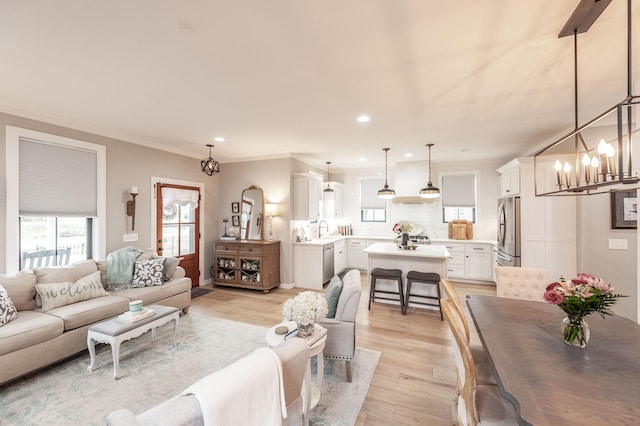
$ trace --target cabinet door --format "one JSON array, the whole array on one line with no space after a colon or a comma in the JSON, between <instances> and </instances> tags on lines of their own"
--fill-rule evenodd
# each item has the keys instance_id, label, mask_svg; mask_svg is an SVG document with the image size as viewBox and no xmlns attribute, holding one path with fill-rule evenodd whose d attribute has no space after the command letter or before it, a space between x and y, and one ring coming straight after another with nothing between
<instances>
[{"instance_id":1,"label":"cabinet door","mask_svg":"<svg viewBox=\"0 0 640 426\"><path fill-rule=\"evenodd\" d=\"M345 241L343 241L334 243L334 274L338 274L342 272L346 268L347 264L347 247Z\"/></svg>"},{"instance_id":2,"label":"cabinet door","mask_svg":"<svg viewBox=\"0 0 640 426\"><path fill-rule=\"evenodd\" d=\"M217 252L214 256L215 268L215 274L216 272L215 280L221 282L236 282L237 276L237 257L234 255L218 254Z\"/></svg>"},{"instance_id":3,"label":"cabinet door","mask_svg":"<svg viewBox=\"0 0 640 426\"><path fill-rule=\"evenodd\" d=\"M368 256L363 251L366 247L366 240L349 240L348 245L348 265L353 268L356 268L362 270L366 270L368 265Z\"/></svg>"},{"instance_id":4,"label":"cabinet door","mask_svg":"<svg viewBox=\"0 0 640 426\"><path fill-rule=\"evenodd\" d=\"M320 202L322 194L321 188L322 184L321 180L310 177L308 180L308 197L309 201L308 212L308 219L313 220L320 218Z\"/></svg>"},{"instance_id":5,"label":"cabinet door","mask_svg":"<svg viewBox=\"0 0 640 426\"><path fill-rule=\"evenodd\" d=\"M516 166L510 168L504 172L501 176L500 180L501 184L501 193L502 197L516 195L520 194L520 168Z\"/></svg>"},{"instance_id":6,"label":"cabinet door","mask_svg":"<svg viewBox=\"0 0 640 426\"><path fill-rule=\"evenodd\" d=\"M492 280L493 263L491 254L487 253L467 253L465 261L465 278L471 279L488 280Z\"/></svg>"},{"instance_id":7,"label":"cabinet door","mask_svg":"<svg viewBox=\"0 0 640 426\"><path fill-rule=\"evenodd\" d=\"M262 257L238 256L239 268L239 282L247 284L254 284L259 286L262 285Z\"/></svg>"},{"instance_id":8,"label":"cabinet door","mask_svg":"<svg viewBox=\"0 0 640 426\"><path fill-rule=\"evenodd\" d=\"M318 245L303 245L299 244L294 246L294 281L297 286L307 288L322 289L322 246Z\"/></svg>"},{"instance_id":9,"label":"cabinet door","mask_svg":"<svg viewBox=\"0 0 640 426\"><path fill-rule=\"evenodd\" d=\"M322 191L321 188L322 183L320 178L314 176L310 176L306 175L296 175L293 179L293 212L294 220L315 220L319 218L320 212L320 203Z\"/></svg>"}]
</instances>

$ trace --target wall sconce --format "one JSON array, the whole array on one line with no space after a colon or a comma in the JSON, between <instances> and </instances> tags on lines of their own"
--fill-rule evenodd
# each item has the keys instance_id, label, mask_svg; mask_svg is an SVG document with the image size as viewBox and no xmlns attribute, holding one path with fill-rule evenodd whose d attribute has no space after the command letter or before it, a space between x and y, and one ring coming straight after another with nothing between
<instances>
[{"instance_id":1,"label":"wall sconce","mask_svg":"<svg viewBox=\"0 0 640 426\"><path fill-rule=\"evenodd\" d=\"M273 240L272 225L272 220L273 216L277 216L277 204L275 203L268 203L266 204L265 205L265 214L268 216L269 220L269 235L268 239L269 241Z\"/></svg>"},{"instance_id":2,"label":"wall sconce","mask_svg":"<svg viewBox=\"0 0 640 426\"><path fill-rule=\"evenodd\" d=\"M132 198L131 200L127 201L127 216L133 217L132 218L132 231L134 230L135 226L135 217L136 197L138 194L138 190L137 186L132 186L130 190L130 194Z\"/></svg>"}]
</instances>

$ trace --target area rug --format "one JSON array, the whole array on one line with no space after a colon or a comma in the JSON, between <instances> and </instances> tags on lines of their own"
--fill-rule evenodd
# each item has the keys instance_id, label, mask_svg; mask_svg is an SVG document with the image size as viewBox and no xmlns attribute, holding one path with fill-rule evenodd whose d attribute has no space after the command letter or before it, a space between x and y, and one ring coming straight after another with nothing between
<instances>
[{"instance_id":1,"label":"area rug","mask_svg":"<svg viewBox=\"0 0 640 426\"><path fill-rule=\"evenodd\" d=\"M172 325L168 325L157 329L158 339L152 343L150 333L122 344L120 362L120 379L114 381L110 346L100 345L96 352L97 369L88 373L89 356L87 352L0 388L0 426L63 425L103 425L108 414L120 408L126 408L138 414L178 394L201 377L219 369L257 348L265 346L265 328L190 313L180 318L177 348L171 344ZM320 404L312 412L311 425L351 425L355 423L380 358L380 352L357 347L352 365L353 383L346 383L344 362L326 360Z\"/></svg>"},{"instance_id":2,"label":"area rug","mask_svg":"<svg viewBox=\"0 0 640 426\"><path fill-rule=\"evenodd\" d=\"M197 298L198 297L209 293L214 290L210 289L201 287L193 287L191 290L191 299Z\"/></svg>"}]
</instances>

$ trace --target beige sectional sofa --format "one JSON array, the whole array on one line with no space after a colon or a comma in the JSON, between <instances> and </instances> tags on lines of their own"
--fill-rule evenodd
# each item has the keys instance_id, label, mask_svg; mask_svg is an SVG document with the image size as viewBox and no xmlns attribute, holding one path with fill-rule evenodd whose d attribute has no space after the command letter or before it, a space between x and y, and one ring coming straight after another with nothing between
<instances>
[{"instance_id":1,"label":"beige sectional sofa","mask_svg":"<svg viewBox=\"0 0 640 426\"><path fill-rule=\"evenodd\" d=\"M0 385L26 374L87 349L87 330L93 324L116 316L128 310L130 300L142 300L144 305L157 304L176 307L186 313L190 305L191 295L191 280L185 277L184 270L178 266L173 276L161 285L138 288L128 288L113 292L105 292L106 295L61 306L42 312L40 297L36 291L36 284L43 283L76 282L82 278L99 271L103 287L106 289L106 261L87 260L68 266L35 268L31 270L24 270L12 276L4 275L0 277L0 281L17 310L18 317L0 326Z\"/></svg>"}]
</instances>

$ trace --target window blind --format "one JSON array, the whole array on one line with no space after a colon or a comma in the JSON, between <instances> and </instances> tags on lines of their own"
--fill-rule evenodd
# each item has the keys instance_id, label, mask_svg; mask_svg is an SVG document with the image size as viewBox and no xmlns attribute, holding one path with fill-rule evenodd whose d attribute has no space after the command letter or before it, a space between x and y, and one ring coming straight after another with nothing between
<instances>
[{"instance_id":1,"label":"window blind","mask_svg":"<svg viewBox=\"0 0 640 426\"><path fill-rule=\"evenodd\" d=\"M442 207L476 207L475 174L461 174L459 175L445 175L442 179Z\"/></svg>"},{"instance_id":2,"label":"window blind","mask_svg":"<svg viewBox=\"0 0 640 426\"><path fill-rule=\"evenodd\" d=\"M384 187L385 180L383 178L377 179L365 179L361 180L360 186L361 190L361 209L382 209L386 208L386 200L378 198L377 195L378 190Z\"/></svg>"},{"instance_id":3,"label":"window blind","mask_svg":"<svg viewBox=\"0 0 640 426\"><path fill-rule=\"evenodd\" d=\"M72 216L97 217L97 153L79 148L63 146L25 138L19 138L19 214L35 216Z\"/></svg>"}]
</instances>

